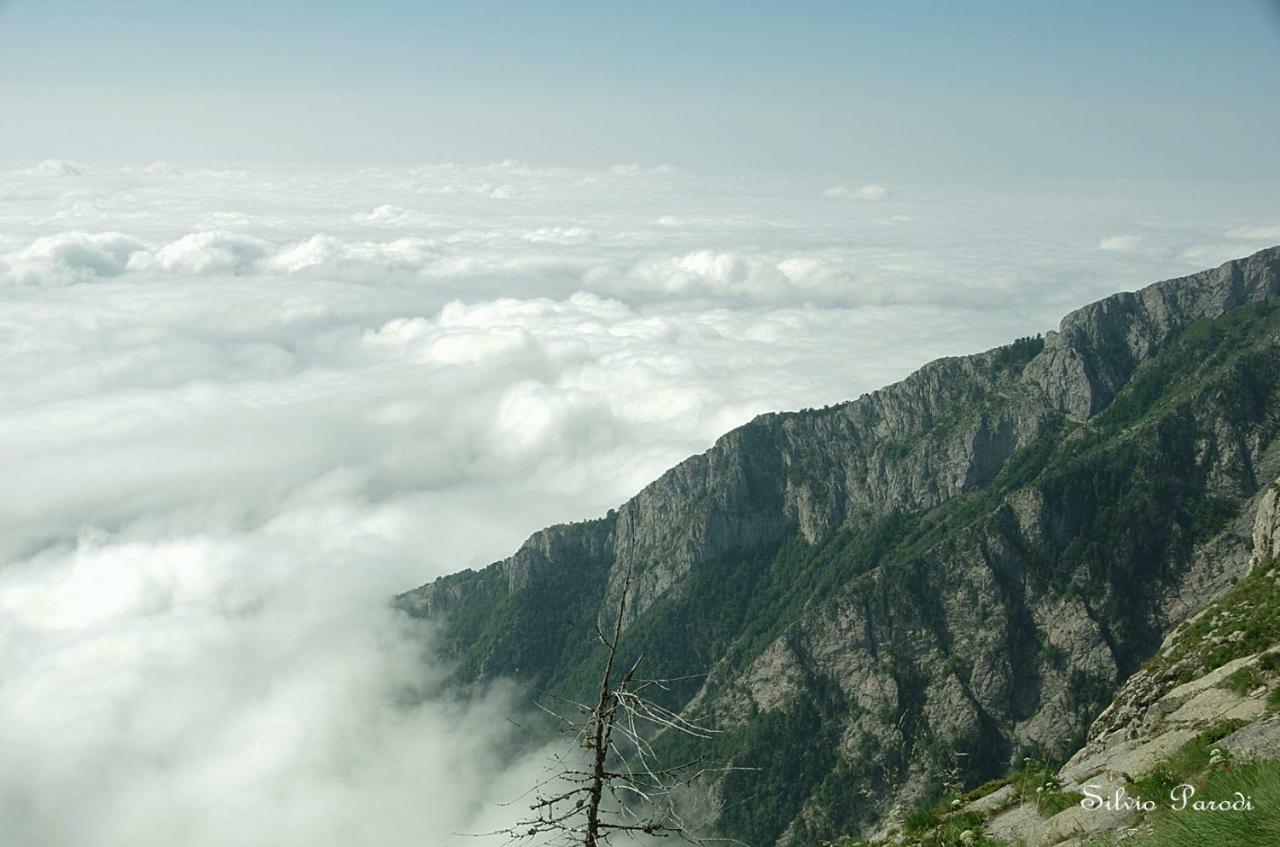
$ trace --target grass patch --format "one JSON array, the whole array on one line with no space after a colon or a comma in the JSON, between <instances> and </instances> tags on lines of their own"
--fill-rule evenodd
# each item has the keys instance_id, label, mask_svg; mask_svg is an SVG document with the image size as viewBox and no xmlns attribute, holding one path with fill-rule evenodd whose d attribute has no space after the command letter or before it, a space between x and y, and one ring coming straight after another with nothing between
<instances>
[{"instance_id":1,"label":"grass patch","mask_svg":"<svg viewBox=\"0 0 1280 847\"><path fill-rule=\"evenodd\" d=\"M908 829L909 843L917 844L921 847L954 847L959 844L968 847L1003 847L1003 843L986 837L981 827L987 816L979 812L956 813L943 818L942 805L935 809L926 809L908 819ZM858 842L847 842L848 847L852 847ZM915 827L911 826L914 818Z\"/></svg>"},{"instance_id":2,"label":"grass patch","mask_svg":"<svg viewBox=\"0 0 1280 847\"><path fill-rule=\"evenodd\" d=\"M1174 788L1182 783L1193 782L1209 768L1212 748L1215 743L1249 722L1241 719L1229 719L1203 731L1185 744L1167 760L1159 764L1151 773L1129 783L1128 794L1162 803Z\"/></svg>"},{"instance_id":3,"label":"grass patch","mask_svg":"<svg viewBox=\"0 0 1280 847\"><path fill-rule=\"evenodd\" d=\"M907 817L905 823L908 842L923 847L951 847L964 844L973 847L991 847L1004 844L982 835L982 823L997 812L959 811L966 805L1010 785L1015 789L1004 808L1026 802L1035 804L1042 817L1048 818L1078 803L1084 797L1079 792L1060 790L1056 766L1048 761L1025 759L1022 767L960 794L945 797L934 805L922 807ZM961 835L967 831L971 834L962 842ZM836 847L846 847L845 843L836 842ZM848 842L849 847L858 842Z\"/></svg>"},{"instance_id":4,"label":"grass patch","mask_svg":"<svg viewBox=\"0 0 1280 847\"><path fill-rule=\"evenodd\" d=\"M1000 843L987 838L984 834L982 828L984 816L979 813L966 813L947 818L937 827L920 840L921 847L953 847L953 845L970 845L970 847L994 847ZM970 836L965 836L966 831Z\"/></svg>"},{"instance_id":5,"label":"grass patch","mask_svg":"<svg viewBox=\"0 0 1280 847\"><path fill-rule=\"evenodd\" d=\"M1171 650L1147 665L1153 677L1188 658L1173 683L1178 684L1200 676L1238 658L1262 651L1280 642L1280 586L1264 574L1277 563L1273 560L1269 565L1258 567L1223 597L1213 604L1181 633ZM1227 686L1241 693L1247 693L1251 673L1280 669L1280 654L1269 654L1262 657L1256 667L1239 671L1228 678Z\"/></svg>"},{"instance_id":6,"label":"grass patch","mask_svg":"<svg viewBox=\"0 0 1280 847\"><path fill-rule=\"evenodd\" d=\"M1194 799L1215 800L1232 800L1237 791L1251 799L1253 809L1249 811L1197 811L1190 809L1171 811L1166 806L1166 797L1161 799L1162 810L1154 815L1151 834L1126 843L1138 847L1248 847L1280 844L1280 762L1264 762L1233 769L1228 773L1213 774L1199 786Z\"/></svg>"},{"instance_id":7,"label":"grass patch","mask_svg":"<svg viewBox=\"0 0 1280 847\"><path fill-rule=\"evenodd\" d=\"M1002 777L990 780L968 791L960 796L961 803L966 804L987 796L1011 783L1017 778L1016 774L1011 773Z\"/></svg>"},{"instance_id":8,"label":"grass patch","mask_svg":"<svg viewBox=\"0 0 1280 847\"><path fill-rule=\"evenodd\" d=\"M1065 810L1078 804L1084 799L1083 794L1076 791L1068 791L1050 790L1037 795L1037 810L1043 818L1050 818Z\"/></svg>"},{"instance_id":9,"label":"grass patch","mask_svg":"<svg viewBox=\"0 0 1280 847\"><path fill-rule=\"evenodd\" d=\"M1224 687L1240 695L1246 695L1264 681L1264 673L1257 665L1238 669L1224 680Z\"/></svg>"}]
</instances>

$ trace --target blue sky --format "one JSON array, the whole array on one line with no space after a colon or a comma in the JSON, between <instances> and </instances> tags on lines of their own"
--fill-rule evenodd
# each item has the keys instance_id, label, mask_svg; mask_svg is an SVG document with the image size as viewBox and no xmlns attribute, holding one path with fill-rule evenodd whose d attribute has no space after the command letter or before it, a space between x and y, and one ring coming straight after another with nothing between
<instances>
[{"instance_id":1,"label":"blue sky","mask_svg":"<svg viewBox=\"0 0 1280 847\"><path fill-rule=\"evenodd\" d=\"M214 160L357 163L486 162L510 157L546 164L669 163L699 169L818 172L867 178L1114 177L1217 179L1280 176L1280 6L1273 0L1123 2L666 3L361 3L226 0L215 4L145 0L0 1L0 108L8 117L0 141L0 162L59 157L99 161Z\"/></svg>"}]
</instances>

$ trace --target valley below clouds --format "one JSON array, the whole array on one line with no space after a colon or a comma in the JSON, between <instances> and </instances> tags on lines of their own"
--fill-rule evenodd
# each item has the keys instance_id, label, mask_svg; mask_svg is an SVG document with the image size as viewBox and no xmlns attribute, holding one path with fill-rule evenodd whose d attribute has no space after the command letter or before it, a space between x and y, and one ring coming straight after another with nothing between
<instances>
[{"instance_id":1,"label":"valley below clouds","mask_svg":"<svg viewBox=\"0 0 1280 847\"><path fill-rule=\"evenodd\" d=\"M1036 182L907 184L713 175L631 165L590 172L511 163L391 169L175 166L109 167L53 160L0 172L0 817L16 844L161 846L451 844L507 821L507 807L539 772L517 725L529 695L514 682L465 701L442 688L448 669L430 654L431 631L391 610L390 596L448 572L500 559L540 526L601 515L675 463L761 412L836 404L900 378L934 357L969 353L1052 328L1064 313L1091 300L1243 256L1277 241L1276 186L1263 183Z\"/></svg>"}]
</instances>

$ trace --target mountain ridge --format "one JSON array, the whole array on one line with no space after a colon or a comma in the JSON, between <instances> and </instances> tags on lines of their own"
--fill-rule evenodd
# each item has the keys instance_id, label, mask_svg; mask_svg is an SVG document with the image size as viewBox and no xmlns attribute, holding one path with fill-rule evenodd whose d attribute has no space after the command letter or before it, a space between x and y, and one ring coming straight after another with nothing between
<instances>
[{"instance_id":1,"label":"mountain ridge","mask_svg":"<svg viewBox=\"0 0 1280 847\"><path fill-rule=\"evenodd\" d=\"M1170 318L1181 313L1184 322L1221 313L1256 298L1280 294L1276 266L1280 257L1279 246L1189 276L1158 282L1137 291L1117 293L1066 314L1056 331L1047 332L1041 351L1026 366L1032 370L1027 381L1042 388L1054 407L1072 420L1089 418L1112 396L1121 377L1118 367L1099 372L1093 356L1081 355L1080 348L1092 351L1119 346L1149 355L1169 329ZM937 407L956 398L948 397L946 387L974 361L995 358L1010 345L964 356L946 357L931 361L899 382L816 412L767 412L719 437L710 449L679 462L607 516L574 523L552 525L531 535L514 555L496 563L509 571L508 584L515 591L527 582L529 570L564 553L564 529L574 527L573 534L596 530L596 523L616 514L614 556L625 548L633 556L655 543L648 541L650 521L660 522L666 495L686 496L715 484L728 463L716 460L734 440L754 437L753 429L799 415L830 414L846 410L877 438L891 440L906 433L913 424L921 428L942 415ZM985 461L968 469L962 481L951 479L953 491L991 475L991 467L1010 454L1006 433L985 428L973 435L986 441L973 454ZM400 596L428 616L444 611L449 604L448 576ZM794 509L801 530L812 543L824 535L830 521L812 503L812 493L797 491ZM1189 298L1179 296L1182 288L1198 289L1202 280L1208 282L1212 295ZM1134 325L1133 317L1164 317L1164 326L1141 320L1136 336L1124 331ZM590 552L601 553L608 542L593 535L588 546ZM638 616L650 600L642 599L632 612ZM1138 363L1131 357L1127 369L1130 374ZM923 497L911 506L932 505ZM442 585L434 591L425 591L430 585Z\"/></svg>"},{"instance_id":2,"label":"mountain ridge","mask_svg":"<svg viewBox=\"0 0 1280 847\"><path fill-rule=\"evenodd\" d=\"M607 620L624 572L637 574L626 627L663 667L708 675L699 689L679 692L673 706L706 712L741 736L818 707L807 726L834 730L835 754L802 775L803 789L767 788L788 795L761 815L733 817L746 787L727 780L707 788L726 832L760 842L809 843L835 825L871 826L934 791L947 750L976 750L973 779L992 773L1027 746L1066 748L1175 623L1241 574L1246 559L1240 515L1276 471L1277 350L1273 304L1280 292L1280 247L1205 271L1103 299L1069 313L1054 332L976 354L934 360L900 382L826 409L762 414L671 469L605 517L539 530L512 556L485 569L450 575L396 598L402 610L446 621L445 652L456 661L460 682L512 675L572 691L591 660L575 646L588 624ZM865 810L842 808L822 790L832 779L866 783L886 795ZM854 759L888 749L881 768L859 769ZM802 730L781 729L783 753L801 742ZM750 744L725 759L754 756Z\"/></svg>"}]
</instances>

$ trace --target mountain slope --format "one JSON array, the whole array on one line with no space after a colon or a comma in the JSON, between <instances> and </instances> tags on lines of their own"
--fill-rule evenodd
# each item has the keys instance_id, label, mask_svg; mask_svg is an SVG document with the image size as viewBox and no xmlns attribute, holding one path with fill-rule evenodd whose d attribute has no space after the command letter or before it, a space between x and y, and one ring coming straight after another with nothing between
<instances>
[{"instance_id":1,"label":"mountain slope","mask_svg":"<svg viewBox=\"0 0 1280 847\"><path fill-rule=\"evenodd\" d=\"M938 794L944 774L958 770L969 784L1003 772L1014 759L1070 752L1114 691L1158 645L1168 629L1244 573L1252 501L1280 463L1280 247L1209 271L1108 298L1067 315L1057 332L968 357L938 360L895 385L828 409L760 416L674 468L605 518L536 532L509 560L447 577L399 597L402 609L444 621L444 643L462 682L512 675L567 694L585 690L599 666L589 638L597 619L606 622L625 572L638 577L626 624L627 650L646 653L651 674L707 676L671 693L671 703L726 731L700 753L753 768L706 787L722 832L752 843L812 843L838 832L873 829Z\"/></svg>"},{"instance_id":2,"label":"mountain slope","mask_svg":"<svg viewBox=\"0 0 1280 847\"><path fill-rule=\"evenodd\" d=\"M967 828L970 844L1111 847L1119 840L1141 847L1272 844L1280 840L1280 673L1280 523L1277 513L1279 482L1264 495L1257 511L1249 574L1231 590L1176 627L1144 667L1128 679L1088 731L1088 742L1058 770L1042 762L1021 763L1003 777L961 796L946 797L928 814L917 815L904 836L923 845L955 844ZM1195 790L1192 800L1233 800L1237 789L1252 799L1253 809L1203 814L1174 807L1187 784ZM1102 805L1120 794L1134 802ZM845 838L839 847L856 847L859 842ZM1153 809L1137 808L1136 801L1149 801Z\"/></svg>"}]
</instances>

